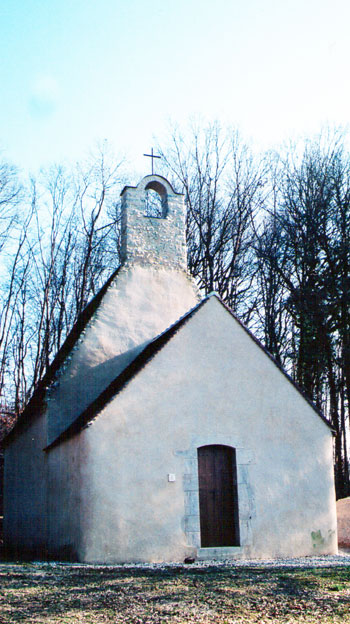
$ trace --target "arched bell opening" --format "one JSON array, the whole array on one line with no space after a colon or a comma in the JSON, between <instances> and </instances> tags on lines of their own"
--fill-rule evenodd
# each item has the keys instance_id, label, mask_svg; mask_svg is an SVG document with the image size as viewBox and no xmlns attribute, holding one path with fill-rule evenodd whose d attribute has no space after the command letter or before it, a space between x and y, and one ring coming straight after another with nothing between
<instances>
[{"instance_id":1,"label":"arched bell opening","mask_svg":"<svg viewBox=\"0 0 350 624\"><path fill-rule=\"evenodd\" d=\"M156 180L151 180L145 188L145 195L144 202L145 206L144 216L148 217L159 218L166 218L168 211L167 192L165 187L161 183Z\"/></svg>"}]
</instances>

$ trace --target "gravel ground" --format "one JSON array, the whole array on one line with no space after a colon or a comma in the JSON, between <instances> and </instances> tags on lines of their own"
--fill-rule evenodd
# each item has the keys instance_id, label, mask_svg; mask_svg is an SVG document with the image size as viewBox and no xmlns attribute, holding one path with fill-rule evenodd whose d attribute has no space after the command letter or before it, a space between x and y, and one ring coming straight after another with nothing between
<instances>
[{"instance_id":1,"label":"gravel ground","mask_svg":"<svg viewBox=\"0 0 350 624\"><path fill-rule=\"evenodd\" d=\"M196 561L191 564L186 564L182 562L164 563L136 563L114 564L89 564L75 563L53 562L32 562L32 565L43 566L41 565L62 566L66 565L73 568L88 568L97 569L101 568L105 569L122 568L128 569L133 568L157 570L176 568L191 568L198 569L210 567L248 567L271 568L315 568L345 566L350 566L350 551L340 550L338 555L329 555L314 557L286 558L264 560L258 559L247 559L235 560L229 559L220 561L216 560Z\"/></svg>"}]
</instances>

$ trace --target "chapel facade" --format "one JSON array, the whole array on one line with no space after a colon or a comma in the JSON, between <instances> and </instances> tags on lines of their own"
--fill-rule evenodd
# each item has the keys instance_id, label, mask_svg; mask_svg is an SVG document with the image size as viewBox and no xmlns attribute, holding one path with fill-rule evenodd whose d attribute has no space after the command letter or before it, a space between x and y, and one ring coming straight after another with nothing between
<instances>
[{"instance_id":1,"label":"chapel facade","mask_svg":"<svg viewBox=\"0 0 350 624\"><path fill-rule=\"evenodd\" d=\"M332 431L328 423L235 315L224 305L215 293L203 299L186 269L185 200L165 178L153 174L142 179L137 187L125 187L122 193L122 263L82 313L13 431L6 438L5 463L5 544L9 551L33 557L104 563L182 561L188 556L195 559L262 558L336 553L337 547ZM150 191L156 193L159 199L156 211L146 205Z\"/></svg>"}]
</instances>

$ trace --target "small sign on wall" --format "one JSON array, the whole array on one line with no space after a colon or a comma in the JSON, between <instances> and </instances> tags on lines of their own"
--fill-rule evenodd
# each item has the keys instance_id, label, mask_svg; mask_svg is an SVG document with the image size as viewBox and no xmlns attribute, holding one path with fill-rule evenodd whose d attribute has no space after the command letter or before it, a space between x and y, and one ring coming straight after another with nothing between
<instances>
[{"instance_id":1,"label":"small sign on wall","mask_svg":"<svg viewBox=\"0 0 350 624\"><path fill-rule=\"evenodd\" d=\"M176 480L176 475L173 473L169 473L168 476L168 482L175 482Z\"/></svg>"}]
</instances>

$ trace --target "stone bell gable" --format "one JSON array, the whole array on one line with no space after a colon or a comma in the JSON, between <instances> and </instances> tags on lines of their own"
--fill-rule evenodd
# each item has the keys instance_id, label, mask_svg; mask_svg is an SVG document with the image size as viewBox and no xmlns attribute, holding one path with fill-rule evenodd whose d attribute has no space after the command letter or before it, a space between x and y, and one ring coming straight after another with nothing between
<instances>
[{"instance_id":1,"label":"stone bell gable","mask_svg":"<svg viewBox=\"0 0 350 624\"><path fill-rule=\"evenodd\" d=\"M186 214L186 209L183 195L175 192L169 182L161 176L152 174L144 177L136 187L126 186L121 193L122 201L122 232L121 259L123 263L144 265L145 266L178 269L186 271L187 265L185 232ZM150 216L147 212L147 202L149 198L149 192L156 193L159 197L159 211L157 216Z\"/></svg>"}]
</instances>

